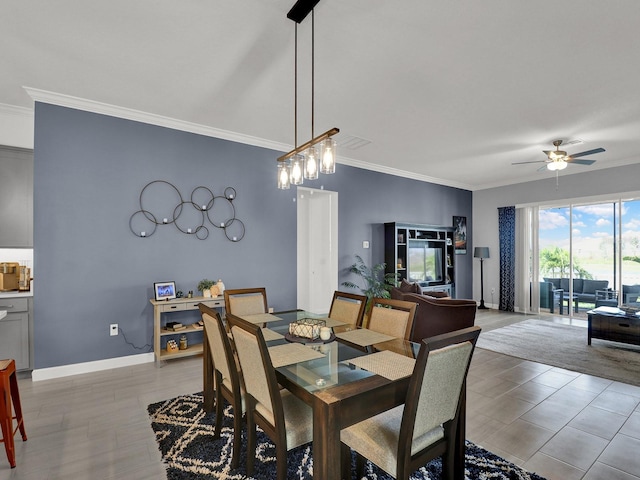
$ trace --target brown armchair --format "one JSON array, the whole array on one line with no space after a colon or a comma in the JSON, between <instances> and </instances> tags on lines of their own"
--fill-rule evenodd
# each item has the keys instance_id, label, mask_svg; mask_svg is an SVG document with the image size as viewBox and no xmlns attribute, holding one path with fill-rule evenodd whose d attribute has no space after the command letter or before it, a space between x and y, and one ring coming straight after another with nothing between
<instances>
[{"instance_id":1,"label":"brown armchair","mask_svg":"<svg viewBox=\"0 0 640 480\"><path fill-rule=\"evenodd\" d=\"M477 303L473 300L464 299L436 298L426 294L404 293L397 289L392 290L392 298L401 297L402 300L413 302L417 304L417 308L410 340L421 343L422 339L474 326L477 307Z\"/></svg>"}]
</instances>

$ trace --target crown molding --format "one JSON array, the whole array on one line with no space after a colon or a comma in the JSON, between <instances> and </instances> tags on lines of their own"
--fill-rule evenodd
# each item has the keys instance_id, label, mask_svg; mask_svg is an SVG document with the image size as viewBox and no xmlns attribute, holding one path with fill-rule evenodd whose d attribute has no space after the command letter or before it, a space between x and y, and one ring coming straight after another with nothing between
<instances>
[{"instance_id":1,"label":"crown molding","mask_svg":"<svg viewBox=\"0 0 640 480\"><path fill-rule=\"evenodd\" d=\"M34 113L32 108L18 106L0 103L0 115L8 115L19 116L29 118L33 118Z\"/></svg>"},{"instance_id":2,"label":"crown molding","mask_svg":"<svg viewBox=\"0 0 640 480\"><path fill-rule=\"evenodd\" d=\"M289 151L293 148L291 145L198 124L119 106L25 86L24 89L34 101L110 116L207 136L283 152ZM338 155L337 163L367 170L415 180L468 190L473 190L472 186L384 166L372 164Z\"/></svg>"},{"instance_id":3,"label":"crown molding","mask_svg":"<svg viewBox=\"0 0 640 480\"><path fill-rule=\"evenodd\" d=\"M197 134L280 151L287 151L291 147L285 144L225 130L145 112L133 109L48 91L29 87L23 87L34 101L115 117Z\"/></svg>"},{"instance_id":4,"label":"crown molding","mask_svg":"<svg viewBox=\"0 0 640 480\"><path fill-rule=\"evenodd\" d=\"M385 166L373 164L358 160L343 157L338 155L339 164L341 164L376 172L415 180L425 182L456 188L467 190L474 190L473 186L462 183L424 175Z\"/></svg>"}]
</instances>

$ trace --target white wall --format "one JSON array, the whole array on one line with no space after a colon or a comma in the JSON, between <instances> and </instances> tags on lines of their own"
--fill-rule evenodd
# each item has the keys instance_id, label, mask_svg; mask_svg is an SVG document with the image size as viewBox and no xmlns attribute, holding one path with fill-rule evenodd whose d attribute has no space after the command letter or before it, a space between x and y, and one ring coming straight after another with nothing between
<instances>
[{"instance_id":1,"label":"white wall","mask_svg":"<svg viewBox=\"0 0 640 480\"><path fill-rule=\"evenodd\" d=\"M546 178L541 180L477 191L473 192L473 236L474 246L489 246L491 258L484 263L484 294L485 304L496 309L499 303L499 251L498 228L498 207L568 200L603 195L613 195L628 192L638 192L640 188L640 163L630 165L570 175L561 175L556 189L556 178ZM480 301L480 273L479 260L474 260L473 279L473 298ZM491 288L495 288L495 295L491 295Z\"/></svg>"}]
</instances>

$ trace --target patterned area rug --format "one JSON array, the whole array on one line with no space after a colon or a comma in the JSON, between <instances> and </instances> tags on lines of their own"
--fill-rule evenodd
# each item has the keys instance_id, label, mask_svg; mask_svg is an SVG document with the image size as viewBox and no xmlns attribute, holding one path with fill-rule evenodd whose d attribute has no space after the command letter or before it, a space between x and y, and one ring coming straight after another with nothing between
<instances>
[{"instance_id":1,"label":"patterned area rug","mask_svg":"<svg viewBox=\"0 0 640 480\"><path fill-rule=\"evenodd\" d=\"M202 408L203 396L199 393L179 397L147 406L162 458L166 465L168 480L203 480L207 479L238 480L245 479L270 480L276 477L275 447L260 430L258 434L254 477L247 477L242 460L239 469L233 471L230 466L233 434L233 414L230 405L225 410L221 438L213 439L215 414L206 414ZM545 480L538 475L526 472L515 465L467 441L465 477L469 480L482 479ZM310 446L308 445L289 451L287 479L309 480L313 479L313 463ZM441 478L441 465L439 460L435 460L411 475L411 480L435 480ZM390 476L368 463L366 479L391 480ZM243 447L241 459L246 457L246 432L243 432Z\"/></svg>"}]
</instances>

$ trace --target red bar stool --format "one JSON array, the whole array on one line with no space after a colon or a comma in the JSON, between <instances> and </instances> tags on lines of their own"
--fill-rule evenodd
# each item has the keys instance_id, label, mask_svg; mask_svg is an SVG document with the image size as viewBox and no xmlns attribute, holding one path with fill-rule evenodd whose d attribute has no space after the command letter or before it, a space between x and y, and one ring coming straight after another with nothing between
<instances>
[{"instance_id":1,"label":"red bar stool","mask_svg":"<svg viewBox=\"0 0 640 480\"><path fill-rule=\"evenodd\" d=\"M14 437L19 428L23 441L27 440L23 419L19 394L16 373L15 361L12 358L7 360L0 360L0 424L2 431L3 438L0 440L5 444L5 448L11 468L16 468L15 454ZM11 404L12 400L16 414L15 418L12 414L12 409ZM13 419L17 419L17 427L13 430Z\"/></svg>"}]
</instances>

